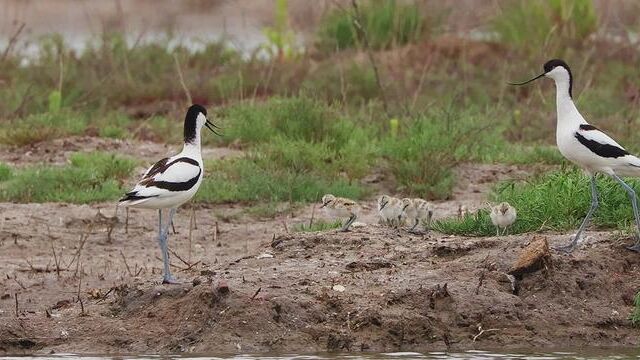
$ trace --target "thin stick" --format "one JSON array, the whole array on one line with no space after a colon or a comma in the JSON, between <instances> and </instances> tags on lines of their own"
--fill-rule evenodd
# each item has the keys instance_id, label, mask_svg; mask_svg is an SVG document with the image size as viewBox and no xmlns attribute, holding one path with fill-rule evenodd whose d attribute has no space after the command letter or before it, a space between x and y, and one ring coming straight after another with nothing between
<instances>
[{"instance_id":1,"label":"thin stick","mask_svg":"<svg viewBox=\"0 0 640 360\"><path fill-rule=\"evenodd\" d=\"M256 292L255 292L251 298L251 300L255 299L256 296L260 293L261 289L261 287L259 287Z\"/></svg>"},{"instance_id":2,"label":"thin stick","mask_svg":"<svg viewBox=\"0 0 640 360\"><path fill-rule=\"evenodd\" d=\"M177 54L174 53L174 57L176 68L179 78L181 84L183 88L185 95L187 99L188 105L190 105L194 102L192 102L192 97L185 83L183 75L179 61Z\"/></svg>"},{"instance_id":3,"label":"thin stick","mask_svg":"<svg viewBox=\"0 0 640 360\"><path fill-rule=\"evenodd\" d=\"M126 260L126 258L123 252L120 249L120 253L123 260L128 273L131 276L133 276L130 268Z\"/></svg>"},{"instance_id":4,"label":"thin stick","mask_svg":"<svg viewBox=\"0 0 640 360\"><path fill-rule=\"evenodd\" d=\"M195 207L192 207L193 216L194 226L194 230L197 230L198 228L197 224L196 209Z\"/></svg>"},{"instance_id":5,"label":"thin stick","mask_svg":"<svg viewBox=\"0 0 640 360\"><path fill-rule=\"evenodd\" d=\"M385 113L389 114L387 101L384 89L382 85L380 77L378 68L372 51L369 45L368 37L366 31L362 25L362 20L358 6L356 0L351 0L353 10L354 8L353 23L356 30L361 36L363 41L364 47L372 67L373 68L377 86L378 86L381 96Z\"/></svg>"},{"instance_id":6,"label":"thin stick","mask_svg":"<svg viewBox=\"0 0 640 360\"><path fill-rule=\"evenodd\" d=\"M82 273L81 271L78 283L77 296L77 300L79 301L81 308L81 316L85 316L86 315L85 312L83 302L80 295L81 291ZM79 264L79 261L78 262Z\"/></svg>"},{"instance_id":7,"label":"thin stick","mask_svg":"<svg viewBox=\"0 0 640 360\"><path fill-rule=\"evenodd\" d=\"M51 248L53 255L56 268L56 272L59 279L60 276L60 268L56 252L54 247L53 238L51 235L50 228L48 224L47 225L48 235L50 242Z\"/></svg>"},{"instance_id":8,"label":"thin stick","mask_svg":"<svg viewBox=\"0 0 640 360\"><path fill-rule=\"evenodd\" d=\"M4 51L1 59L0 60L4 61L7 57L10 52L15 45L20 34L23 30L26 25L27 24L23 22L19 27L16 32L12 35Z\"/></svg>"},{"instance_id":9,"label":"thin stick","mask_svg":"<svg viewBox=\"0 0 640 360\"><path fill-rule=\"evenodd\" d=\"M181 257L174 251L171 249L169 249L169 252L175 256L177 258L183 263L188 266L191 267L192 265L191 263L185 260Z\"/></svg>"},{"instance_id":10,"label":"thin stick","mask_svg":"<svg viewBox=\"0 0 640 360\"><path fill-rule=\"evenodd\" d=\"M64 73L63 54L61 53L59 57L59 74L58 91L61 95L62 92L63 78Z\"/></svg>"},{"instance_id":11,"label":"thin stick","mask_svg":"<svg viewBox=\"0 0 640 360\"><path fill-rule=\"evenodd\" d=\"M218 223L216 220L215 224L215 228L213 242L216 243L218 239L219 229Z\"/></svg>"},{"instance_id":12,"label":"thin stick","mask_svg":"<svg viewBox=\"0 0 640 360\"><path fill-rule=\"evenodd\" d=\"M13 280L24 290L28 289L17 279L17 275L14 275L14 276Z\"/></svg>"},{"instance_id":13,"label":"thin stick","mask_svg":"<svg viewBox=\"0 0 640 360\"><path fill-rule=\"evenodd\" d=\"M432 62L433 56L429 56L422 69L422 70L418 85L415 90L413 96L411 108L411 112L413 112L415 108L417 101L419 95L422 89L425 78L426 73Z\"/></svg>"},{"instance_id":14,"label":"thin stick","mask_svg":"<svg viewBox=\"0 0 640 360\"><path fill-rule=\"evenodd\" d=\"M14 293L15 303L15 313L17 319L19 316L19 308L18 293Z\"/></svg>"},{"instance_id":15,"label":"thin stick","mask_svg":"<svg viewBox=\"0 0 640 360\"><path fill-rule=\"evenodd\" d=\"M313 224L315 212L315 210L316 206L315 201L313 205L310 221L309 224L309 228L311 228Z\"/></svg>"},{"instance_id":16,"label":"thin stick","mask_svg":"<svg viewBox=\"0 0 640 360\"><path fill-rule=\"evenodd\" d=\"M192 256L192 234L194 226L194 216L195 214L192 208L190 219L190 224L188 238L188 261L191 262Z\"/></svg>"}]
</instances>

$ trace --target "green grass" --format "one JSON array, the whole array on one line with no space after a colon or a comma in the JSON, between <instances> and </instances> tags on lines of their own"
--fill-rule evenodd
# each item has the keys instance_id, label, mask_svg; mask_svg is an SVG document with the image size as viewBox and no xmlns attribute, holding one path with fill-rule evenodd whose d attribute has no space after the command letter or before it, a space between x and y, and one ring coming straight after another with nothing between
<instances>
[{"instance_id":1,"label":"green grass","mask_svg":"<svg viewBox=\"0 0 640 360\"><path fill-rule=\"evenodd\" d=\"M591 202L589 179L581 171L573 169L554 172L523 183L507 182L498 185L493 196L494 203L507 201L517 209L518 215L517 221L510 229L510 233L523 233L542 230L561 231L573 230L577 228L589 209ZM599 207L592 220L593 226L602 229L626 229L633 225L633 213L627 194L618 183L608 177L598 176L597 185L599 196ZM435 222L434 229L444 233L471 236L489 236L495 234L495 229L491 223L487 211L483 210L462 219L446 219ZM640 192L640 181L628 178L627 183Z\"/></svg>"},{"instance_id":2,"label":"green grass","mask_svg":"<svg viewBox=\"0 0 640 360\"><path fill-rule=\"evenodd\" d=\"M121 196L124 190L122 184L130 177L135 165L134 160L106 153L93 152L95 153L76 153L71 156L69 165L57 167L53 166L34 166L22 169L9 169L5 166L1 167L0 174L10 173L10 175L0 176L0 197L1 201L18 202L56 202L85 203L114 200Z\"/></svg>"},{"instance_id":3,"label":"green grass","mask_svg":"<svg viewBox=\"0 0 640 360\"><path fill-rule=\"evenodd\" d=\"M423 16L423 12L417 4L408 4L399 2L395 0L381 0L377 1L361 2L359 8L363 24L363 28L366 33L371 47L375 49L381 49L388 48L394 45L400 45L420 39L429 29L430 22ZM360 47L362 41L359 37L356 29L353 24L353 10L350 6L346 8L336 8L331 11L321 20L316 34L317 40L316 47L328 52L350 48Z\"/></svg>"},{"instance_id":4,"label":"green grass","mask_svg":"<svg viewBox=\"0 0 640 360\"><path fill-rule=\"evenodd\" d=\"M545 51L557 57L561 53L565 52L565 47L582 46L589 36L597 31L598 22L594 5L591 0L533 0L524 2L517 1L510 4L492 21L493 29L498 35L500 40L520 50L533 54L538 54Z\"/></svg>"},{"instance_id":5,"label":"green grass","mask_svg":"<svg viewBox=\"0 0 640 360\"><path fill-rule=\"evenodd\" d=\"M55 113L46 113L30 115L24 118L14 120L4 126L0 127L0 144L19 146L31 144L46 140L73 135L77 135L83 133L86 128L87 121L85 117L73 112L63 111Z\"/></svg>"},{"instance_id":6,"label":"green grass","mask_svg":"<svg viewBox=\"0 0 640 360\"><path fill-rule=\"evenodd\" d=\"M366 189L345 179L306 173L299 173L289 168L280 168L272 165L268 159L259 154L252 154L247 157L235 159L216 161L206 163L206 176L195 198L196 202L221 203L239 202L252 203L265 201L269 202L311 202L318 201L323 194L329 193L352 198L361 198L367 193Z\"/></svg>"},{"instance_id":7,"label":"green grass","mask_svg":"<svg viewBox=\"0 0 640 360\"><path fill-rule=\"evenodd\" d=\"M310 226L309 224L303 223L296 224L294 227L294 231L299 232L314 232L325 231L333 229L339 228L343 225L341 221L330 222L320 221L316 221Z\"/></svg>"},{"instance_id":8,"label":"green grass","mask_svg":"<svg viewBox=\"0 0 640 360\"><path fill-rule=\"evenodd\" d=\"M480 154L491 138L499 135L495 126L490 126L487 117L464 110L455 110L451 111L435 110L424 114L414 119L403 119L399 121L399 136L388 136L383 143L383 152L388 161L388 167L400 185L400 190L406 193L428 199L447 199L456 180L453 171L456 165L462 161L469 160Z\"/></svg>"},{"instance_id":9,"label":"green grass","mask_svg":"<svg viewBox=\"0 0 640 360\"><path fill-rule=\"evenodd\" d=\"M630 316L630 318L631 322L634 327L639 327L640 325L640 293L639 291L634 298L634 308Z\"/></svg>"}]
</instances>

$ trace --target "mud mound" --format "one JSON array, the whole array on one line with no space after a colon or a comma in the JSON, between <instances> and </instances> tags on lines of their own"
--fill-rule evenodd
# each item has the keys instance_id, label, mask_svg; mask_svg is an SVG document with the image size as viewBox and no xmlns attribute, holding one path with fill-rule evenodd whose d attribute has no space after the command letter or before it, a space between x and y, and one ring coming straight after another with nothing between
<instances>
[{"instance_id":1,"label":"mud mound","mask_svg":"<svg viewBox=\"0 0 640 360\"><path fill-rule=\"evenodd\" d=\"M449 237L434 233L418 235L370 224L347 232L292 233L274 234L268 231L278 222L263 224L260 232L241 232L244 227L226 223L217 244L210 241L211 220L204 216L194 236L194 249L203 249L198 258L201 263L177 273L186 283L176 286L156 284L160 274L149 265L132 263L144 259L159 266L155 247L144 238L138 246L126 243L151 230L139 225L152 220L135 218L126 236L119 227L113 233L113 243L95 242L90 236L87 247L83 272L64 271L58 276L45 261L39 264L49 272L20 272L0 281L0 352L50 351L154 353L199 352L231 353L239 352L406 351L487 348L610 346L638 346L640 332L628 322L634 293L640 286L640 256L627 251L610 233L589 233L591 240L570 256L551 252L548 270L529 273L519 282L519 295L514 295L507 273L534 236L475 238ZM123 275L124 265L115 276L102 264L128 257L131 276ZM220 242L252 244L248 253L226 249ZM0 245L18 258L23 250L7 240ZM565 235L545 235L551 247L567 240ZM43 235L35 232L32 238L17 241L26 250ZM15 316L13 294L20 292L20 313ZM100 251L121 247L127 251L105 256ZM73 228L84 226L59 219L55 213L50 217ZM74 236L68 245L71 249L79 240ZM12 268L29 270L19 263ZM83 210L72 206L66 212ZM42 250L45 260L49 250Z\"/></svg>"}]
</instances>

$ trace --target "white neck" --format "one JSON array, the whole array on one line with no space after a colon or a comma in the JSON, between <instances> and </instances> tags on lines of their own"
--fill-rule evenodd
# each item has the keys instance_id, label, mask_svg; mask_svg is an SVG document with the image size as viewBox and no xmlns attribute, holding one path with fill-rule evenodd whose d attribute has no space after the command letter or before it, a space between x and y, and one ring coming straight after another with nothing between
<instances>
[{"instance_id":1,"label":"white neck","mask_svg":"<svg viewBox=\"0 0 640 360\"><path fill-rule=\"evenodd\" d=\"M581 124L586 122L579 112L575 105L573 100L569 94L569 83L568 79L559 79L555 80L556 90L556 101L558 125Z\"/></svg>"},{"instance_id":2,"label":"white neck","mask_svg":"<svg viewBox=\"0 0 640 360\"><path fill-rule=\"evenodd\" d=\"M194 138L192 142L188 143L184 143L182 153L197 157L201 157L201 130L200 128L196 128L196 133Z\"/></svg>"}]
</instances>

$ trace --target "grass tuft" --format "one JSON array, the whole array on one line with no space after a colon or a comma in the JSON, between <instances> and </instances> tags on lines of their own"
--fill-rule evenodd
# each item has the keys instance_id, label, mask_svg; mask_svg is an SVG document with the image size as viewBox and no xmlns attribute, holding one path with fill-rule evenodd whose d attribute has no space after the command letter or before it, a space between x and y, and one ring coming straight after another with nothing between
<instances>
[{"instance_id":1,"label":"grass tuft","mask_svg":"<svg viewBox=\"0 0 640 360\"><path fill-rule=\"evenodd\" d=\"M385 49L395 45L402 45L419 39L423 36L430 25L417 4L408 4L393 0L383 0L361 3L360 10L363 24L363 28L367 35L371 47L375 49ZM345 8L335 8L322 19L317 30L317 48L329 52L359 47L361 41L353 24L353 13Z\"/></svg>"},{"instance_id":2,"label":"grass tuft","mask_svg":"<svg viewBox=\"0 0 640 360\"><path fill-rule=\"evenodd\" d=\"M85 203L112 200L117 199L123 192L122 184L131 175L136 163L131 159L105 153L93 152L72 154L69 165L59 167L51 166L35 166L23 169L13 169L13 175L5 179L0 178L0 197L1 201L22 202L58 202Z\"/></svg>"},{"instance_id":3,"label":"grass tuft","mask_svg":"<svg viewBox=\"0 0 640 360\"><path fill-rule=\"evenodd\" d=\"M401 185L403 191L419 197L430 199L444 199L448 197L455 182L453 168L461 161L471 159L480 151L491 134L484 118L463 111L452 113L445 111L432 111L414 119L406 119L400 122L400 137L390 136L383 142L383 152L389 163L389 167L396 179ZM470 141L470 138L481 139L478 141Z\"/></svg>"},{"instance_id":4,"label":"grass tuft","mask_svg":"<svg viewBox=\"0 0 640 360\"><path fill-rule=\"evenodd\" d=\"M640 292L638 292L634 298L634 308L630 316L630 318L631 322L634 327L640 327Z\"/></svg>"},{"instance_id":5,"label":"grass tuft","mask_svg":"<svg viewBox=\"0 0 640 360\"><path fill-rule=\"evenodd\" d=\"M508 231L513 234L544 230L561 231L576 230L589 209L591 202L589 179L579 170L573 169L554 172L526 182L506 182L498 185L493 196L495 202L507 201L516 208L518 215L516 222ZM626 229L633 225L633 212L627 193L615 180L600 175L596 183L599 194L599 206L592 220L592 225L598 228L609 229L615 228ZM495 229L491 223L487 211L481 211L475 215L471 215L462 219L444 219L435 223L433 228L444 233L471 236L489 236L495 234ZM640 181L633 179L624 180L637 191L640 191Z\"/></svg>"},{"instance_id":6,"label":"grass tuft","mask_svg":"<svg viewBox=\"0 0 640 360\"><path fill-rule=\"evenodd\" d=\"M502 11L493 21L493 28L501 40L525 52L539 54L541 49L549 49L552 54L564 48L583 44L589 36L597 31L597 18L594 3L590 0L534 0L525 2L513 2Z\"/></svg>"}]
</instances>

